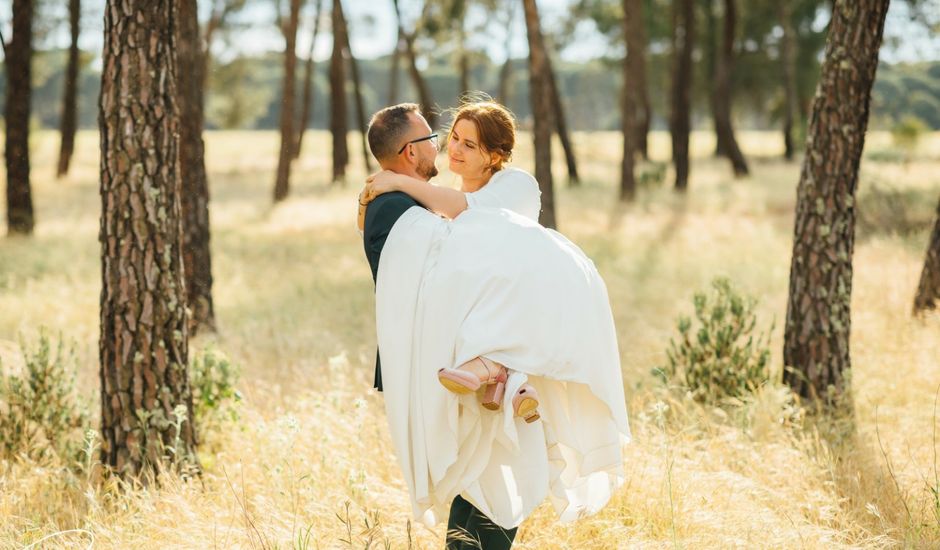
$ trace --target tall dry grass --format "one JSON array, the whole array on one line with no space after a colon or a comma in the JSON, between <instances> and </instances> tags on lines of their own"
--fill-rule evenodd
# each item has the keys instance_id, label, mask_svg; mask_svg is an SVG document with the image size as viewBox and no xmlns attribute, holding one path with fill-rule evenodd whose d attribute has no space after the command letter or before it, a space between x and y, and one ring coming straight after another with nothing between
<instances>
[{"instance_id":1,"label":"tall dry grass","mask_svg":"<svg viewBox=\"0 0 940 550\"><path fill-rule=\"evenodd\" d=\"M662 363L678 315L691 311L691 294L722 274L759 299L758 314L764 329L776 320L772 343L774 369L780 371L794 200L799 167L774 158L783 147L777 135L744 132L744 149L752 155L752 177L735 182L726 163L709 157L713 142L707 133L693 136L694 160L688 198L676 198L667 184L644 189L635 205L615 204L619 140L616 134L576 134L583 184L575 189L558 180L559 228L586 250L606 279L616 320L634 442L625 448L628 481L602 513L574 524L559 525L546 504L520 527L517 548L879 548L940 546L935 402L940 378L940 317L912 321L909 312L926 245L926 230L894 233L889 220L860 232L855 254L852 341L856 419L810 423L785 389L772 384L733 407L714 411L662 390L649 371ZM242 367L240 418L204 433L200 454L205 474L189 484L168 477L157 487L118 487L100 483L92 439L82 466L14 459L0 461L0 548L99 548L441 548L445 526L429 529L409 522L408 500L387 434L382 397L370 391L374 351L373 286L353 221L355 196L363 175L354 141L349 185L329 186L326 134L314 133L295 169L291 199L273 208L270 202L277 138L270 132L210 132L206 140L212 197L212 244L219 334L195 338L192 351L212 342ZM38 226L33 238L0 240L0 340L31 342L43 326L76 343L81 393L96 399L99 271L96 133L80 132L73 174L61 181L54 180L56 134L46 132L33 137L33 177ZM934 134L904 162L863 162L859 207L877 209L882 201L865 199L873 181L905 195L912 204L934 205L940 193L940 135ZM667 160L669 137L657 133L652 140L654 159ZM531 142L522 138L516 164L531 169ZM873 133L868 150L890 150L890 138Z\"/></svg>"}]
</instances>

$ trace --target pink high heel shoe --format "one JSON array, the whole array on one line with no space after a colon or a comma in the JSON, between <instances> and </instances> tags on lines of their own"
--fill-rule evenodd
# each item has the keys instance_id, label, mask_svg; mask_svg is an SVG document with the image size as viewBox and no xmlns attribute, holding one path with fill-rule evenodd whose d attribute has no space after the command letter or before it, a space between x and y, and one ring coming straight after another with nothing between
<instances>
[{"instance_id":1,"label":"pink high heel shoe","mask_svg":"<svg viewBox=\"0 0 940 550\"><path fill-rule=\"evenodd\" d=\"M512 403L515 416L523 418L526 423L531 423L539 419L540 415L538 411L539 400L537 390L527 383L522 385L513 397Z\"/></svg>"},{"instance_id":2,"label":"pink high heel shoe","mask_svg":"<svg viewBox=\"0 0 940 550\"><path fill-rule=\"evenodd\" d=\"M481 398L481 405L490 410L498 410L501 405L508 373L504 366L482 357L477 357L487 370L486 378L482 379L477 375L464 368L470 361L455 369L443 368L438 371L438 378L441 384L450 391L459 394L464 394L476 392L481 388L485 389Z\"/></svg>"}]
</instances>

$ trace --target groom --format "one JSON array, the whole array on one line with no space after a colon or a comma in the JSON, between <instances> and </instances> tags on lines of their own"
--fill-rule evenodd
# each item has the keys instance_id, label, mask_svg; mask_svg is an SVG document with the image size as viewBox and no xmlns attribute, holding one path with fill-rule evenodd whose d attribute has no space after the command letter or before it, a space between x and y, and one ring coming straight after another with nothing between
<instances>
[{"instance_id":1,"label":"groom","mask_svg":"<svg viewBox=\"0 0 940 550\"><path fill-rule=\"evenodd\" d=\"M369 148L382 168L426 181L438 174L435 162L438 151L434 134L415 104L405 103L385 108L373 115L368 130ZM451 505L446 542L446 550L468 550L472 548L487 550L510 549L517 529L505 529L497 525L458 494ZM422 206L404 192L391 192L379 196L369 203L365 216L363 235L365 252L375 281L378 273L379 260L387 238L398 219L413 206ZM377 355L374 386L382 392L380 361Z\"/></svg>"}]
</instances>

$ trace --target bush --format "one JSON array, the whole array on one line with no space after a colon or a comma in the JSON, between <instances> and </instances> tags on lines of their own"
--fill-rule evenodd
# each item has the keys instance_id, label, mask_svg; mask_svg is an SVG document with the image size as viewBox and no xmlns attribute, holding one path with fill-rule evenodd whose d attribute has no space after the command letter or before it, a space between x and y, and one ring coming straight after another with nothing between
<instances>
[{"instance_id":1,"label":"bush","mask_svg":"<svg viewBox=\"0 0 940 550\"><path fill-rule=\"evenodd\" d=\"M84 432L89 426L89 414L87 404L77 398L74 386L76 370L75 356L72 350L66 352L60 339L53 352L52 342L43 331L33 352L29 352L26 345L21 343L23 358L23 371L4 373L0 367L0 454L6 457L24 455L32 459L41 459L56 455L70 464L78 459L82 449Z\"/></svg>"},{"instance_id":2,"label":"bush","mask_svg":"<svg viewBox=\"0 0 940 550\"><path fill-rule=\"evenodd\" d=\"M685 315L678 319L679 340L670 339L666 365L653 370L665 383L676 386L687 392L697 401L709 404L719 404L729 398L738 398L747 395L768 381L769 335L770 331L754 336L756 317L753 312L756 300L739 294L725 277L712 281L714 292L710 295L700 292L694 295L695 322Z\"/></svg>"},{"instance_id":3,"label":"bush","mask_svg":"<svg viewBox=\"0 0 940 550\"><path fill-rule=\"evenodd\" d=\"M189 371L198 433L202 433L204 429L212 427L226 419L235 420L238 414L233 404L241 400L241 395L235 387L241 370L219 350L210 347L202 350L190 364Z\"/></svg>"},{"instance_id":4,"label":"bush","mask_svg":"<svg viewBox=\"0 0 940 550\"><path fill-rule=\"evenodd\" d=\"M906 150L910 151L916 148L917 143L922 135L928 130L927 125L918 117L911 115L907 115L895 124L891 130L893 140L895 145Z\"/></svg>"}]
</instances>

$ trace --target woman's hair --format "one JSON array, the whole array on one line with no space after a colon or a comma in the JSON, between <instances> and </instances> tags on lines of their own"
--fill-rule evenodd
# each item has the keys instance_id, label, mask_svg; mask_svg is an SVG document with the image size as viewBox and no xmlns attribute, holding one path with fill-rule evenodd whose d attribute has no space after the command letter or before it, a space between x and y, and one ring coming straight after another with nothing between
<instances>
[{"instance_id":1,"label":"woman's hair","mask_svg":"<svg viewBox=\"0 0 940 550\"><path fill-rule=\"evenodd\" d=\"M515 119L511 112L505 107L484 94L477 95L465 95L462 99L462 104L456 109L451 127L448 133L448 144L458 121L468 120L474 123L479 135L480 146L483 151L493 155L493 162L489 168L492 172L500 171L504 164L510 160L515 143Z\"/></svg>"}]
</instances>

